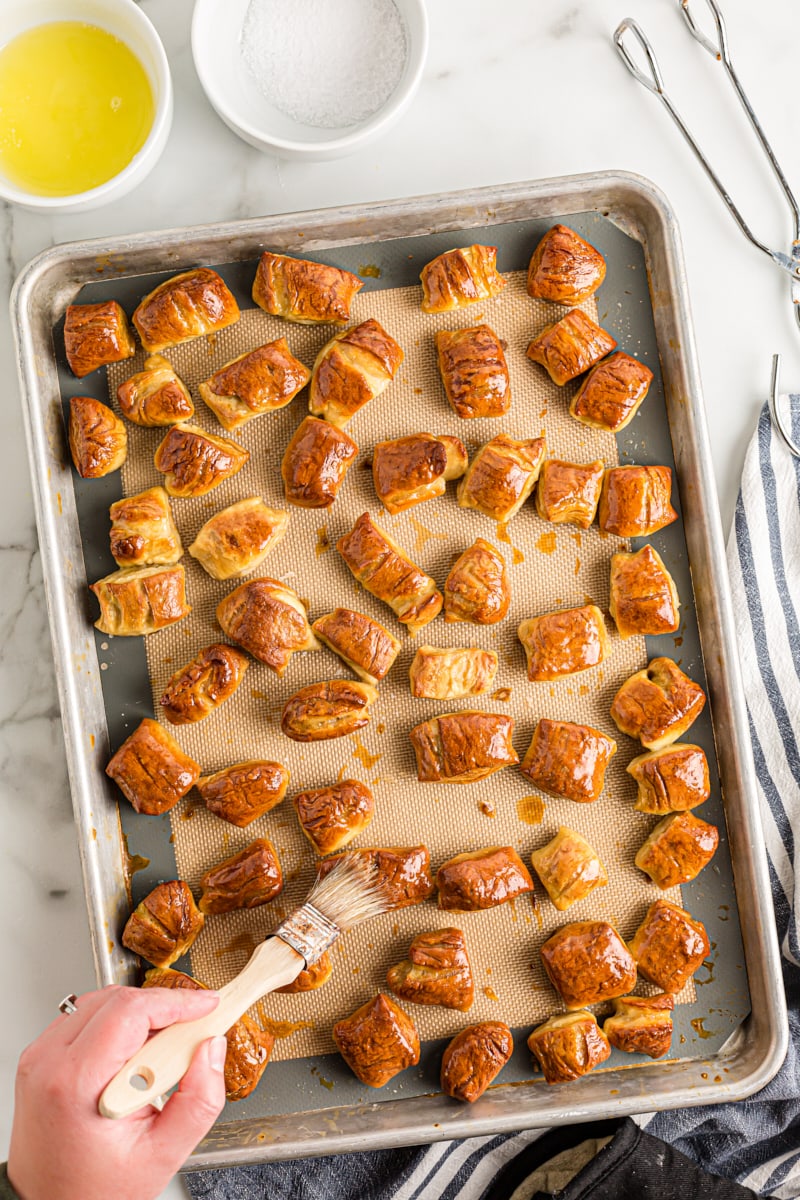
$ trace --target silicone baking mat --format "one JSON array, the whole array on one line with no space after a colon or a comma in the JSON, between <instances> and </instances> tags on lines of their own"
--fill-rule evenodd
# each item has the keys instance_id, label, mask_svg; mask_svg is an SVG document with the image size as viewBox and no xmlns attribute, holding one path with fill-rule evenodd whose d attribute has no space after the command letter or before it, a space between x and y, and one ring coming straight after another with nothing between
<instances>
[{"instance_id":1,"label":"silicone baking mat","mask_svg":"<svg viewBox=\"0 0 800 1200\"><path fill-rule=\"evenodd\" d=\"M294 656L282 680L253 661L237 694L204 722L170 730L207 773L254 756L279 760L290 768L292 780L285 803L242 831L211 816L191 795L165 819L138 817L123 801L121 817L134 857L134 903L160 879L181 876L195 888L203 871L261 835L273 840L284 870L286 889L270 906L209 918L184 967L212 986L222 984L243 966L254 944L306 895L314 874L314 853L296 822L290 799L294 792L352 776L369 784L376 798L375 818L353 846L427 844L434 870L454 853L511 843L525 859L565 824L586 836L608 869L609 885L559 915L537 881L536 896L478 914L449 914L428 903L392 913L349 935L333 952L334 976L321 990L300 996L268 996L257 1008L258 1017L280 1023L269 1084L230 1111L238 1118L326 1103L318 1085L336 1086L331 1102L420 1094L435 1088L440 1043L468 1023L491 1018L506 1020L517 1032L517 1050L502 1079L530 1079L532 1070L522 1034L562 1006L541 969L538 947L561 923L588 918L611 919L628 938L660 892L634 868L633 857L657 819L633 811L636 788L624 767L641 748L617 732L607 710L620 683L656 653L672 654L697 681L704 683L685 548L679 523L649 539L662 554L682 593L682 625L675 638L620 640L608 620L612 651L601 667L552 684L529 684L516 628L521 620L548 610L592 601L607 609L609 561L621 540L540 520L531 501L505 528L456 505L454 483L442 497L393 517L380 510L369 469L374 442L418 431L461 436L472 456L481 443L501 430L519 438L545 436L549 455L574 460L672 462L642 263L616 264L607 247L639 254L639 247L601 218L569 220L605 251L611 266L599 314L592 301L584 307L615 333L621 348L645 358L657 374L642 413L621 439L585 428L567 415L574 384L560 390L524 354L530 338L564 311L527 297L522 267L543 228L493 227L481 239L501 244L500 263L509 284L499 297L453 314L425 316L413 279L428 257L468 237L448 234L313 255L360 272L367 284L352 306L353 323L374 316L401 343L407 357L394 382L347 426L361 451L330 511L290 508L289 532L258 571L286 581L308 605L311 620L339 605L360 609L386 624L402 640L403 650L380 690L371 725L355 736L315 745L294 744L279 731L280 710L287 696L308 683L349 674L328 649ZM522 759L538 718L546 716L590 723L615 737L619 745L600 801L588 806L541 796L513 766L471 786L418 784L408 730L434 714L461 708L481 708L514 716L516 750ZM468 1014L406 1004L426 1045L421 1064L378 1093L361 1088L333 1053L331 1024L385 987L386 968L405 957L413 934L447 925L463 928L475 975L476 999ZM412 640L386 607L356 585L334 545L365 509L442 586L453 559L479 536L487 539L506 557L513 595L508 618L499 626L485 628L434 621ZM222 634L213 619L216 606L239 582L215 582L186 554L187 593L194 610L184 622L142 640L97 637L113 750L146 714L159 713L158 698L169 675ZM709 924L713 956L695 982L703 985L702 1005L692 983L679 998L672 1055L711 1050L747 1012L733 900L717 787L702 815L720 824L723 842L713 865L684 893L684 904ZM505 340L513 395L511 412L499 420L461 421L446 402L435 361L433 332L487 322ZM232 436L252 452L241 473L202 499L171 501L185 547L212 513L239 498L261 494L270 506L285 507L280 471L282 452L307 409L305 391L284 411L254 419ZM308 366L334 330L291 325L249 306L236 326L166 353L195 396L197 424L224 433L197 394L197 384L230 358L281 335ZM417 645L480 645L500 655L493 693L469 701L431 702L411 698L407 670ZM110 479L75 484L90 580L114 568L108 557L108 505L120 492ZM163 481L151 458L164 432L129 427L130 452L120 483L125 495ZM161 277L89 286L80 299L117 295L129 310ZM254 263L220 268L246 307ZM142 354L108 370L108 394L145 361ZM714 758L708 712L690 733ZM723 944L724 991L713 973Z\"/></svg>"},{"instance_id":2,"label":"silicone baking mat","mask_svg":"<svg viewBox=\"0 0 800 1200\"><path fill-rule=\"evenodd\" d=\"M354 323L373 316L392 334L407 353L397 379L347 426L361 451L330 510L290 509L289 533L254 575L270 575L294 587L313 619L339 605L357 608L386 623L402 638L403 651L380 688L371 726L350 737L313 744L294 744L278 728L282 704L299 686L351 674L329 649L294 656L281 680L264 664L252 663L238 692L208 719L171 731L206 774L238 761L262 757L288 765L292 792L349 777L363 779L376 795L376 817L353 845L428 845L434 869L455 854L489 845L513 845L525 860L563 824L581 832L601 855L610 883L561 915L542 891L481 914L441 914L433 902L392 913L353 932L334 949L334 976L321 990L299 996L269 996L259 1008L272 1019L311 1022L276 1045L275 1058L331 1051L331 1024L385 986L386 968L404 957L413 934L451 923L463 927L478 983L469 1021L500 1017L512 1025L535 1023L560 1007L541 967L537 946L566 920L609 918L629 937L658 891L633 865L633 857L655 820L632 812L633 785L624 770L632 746L624 744L612 763L603 797L592 805L540 797L516 767L470 785L418 783L408 729L440 712L476 707L513 715L520 759L540 716L579 721L615 735L608 707L621 682L648 662L644 638L621 639L612 632L611 653L603 665L552 684L526 682L524 654L515 631L522 620L548 610L592 601L607 608L610 554L628 544L591 530L545 522L530 503L504 527L456 504L454 483L445 496L390 517L376 499L369 467L375 442L420 431L458 435L473 455L480 443L502 430L517 438L545 437L549 454L572 461L618 461L615 437L588 429L569 416L565 392L525 356L526 345L554 317L554 307L527 297L524 272L513 272L499 298L442 317L421 313L418 286L357 296L351 313ZM494 628L445 623L441 615L414 638L401 629L392 612L355 583L334 544L366 509L441 587L453 560L480 535L506 556L512 595L508 617ZM188 798L171 817L178 872L196 891L202 872L258 837L268 837L276 847L288 883L273 906L211 917L191 951L192 972L216 987L241 968L267 924L301 902L313 881L315 857L288 800L243 830L228 825ZM433 335L436 328L459 328L486 320L505 343L514 401L506 418L464 421L449 409L438 373ZM305 392L283 411L248 422L236 435L252 456L245 469L203 498L173 500L171 507L186 546L213 512L237 499L260 494L272 507L286 507L279 468L282 452L307 409ZM283 334L295 355L310 366L332 329L296 326L254 308L231 328L173 349L167 356L196 397L198 383L231 358ZM492 695L455 702L423 701L409 695L408 668L417 646L479 645L498 652L500 663ZM215 582L186 554L187 594L194 610L187 619L145 639L155 706L175 668L220 636L215 607L240 581ZM126 495L162 482L152 456L165 431L129 428L130 452L121 477ZM466 1023L464 1014L437 1006L412 1007L421 1038L451 1036ZM110 392L144 360L144 353L109 371ZM198 401L198 424L222 433L212 414Z\"/></svg>"}]
</instances>

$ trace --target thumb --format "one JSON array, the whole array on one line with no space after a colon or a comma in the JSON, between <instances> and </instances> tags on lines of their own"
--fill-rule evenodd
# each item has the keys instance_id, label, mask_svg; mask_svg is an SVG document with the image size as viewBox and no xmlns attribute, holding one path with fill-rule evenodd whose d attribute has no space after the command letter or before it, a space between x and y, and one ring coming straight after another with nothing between
<instances>
[{"instance_id":1,"label":"thumb","mask_svg":"<svg viewBox=\"0 0 800 1200\"><path fill-rule=\"evenodd\" d=\"M155 1149L170 1157L174 1173L178 1170L198 1143L211 1127L225 1104L224 1066L228 1043L224 1036L217 1036L203 1043L197 1050L177 1092L173 1094L162 1112L154 1121L152 1135Z\"/></svg>"}]
</instances>

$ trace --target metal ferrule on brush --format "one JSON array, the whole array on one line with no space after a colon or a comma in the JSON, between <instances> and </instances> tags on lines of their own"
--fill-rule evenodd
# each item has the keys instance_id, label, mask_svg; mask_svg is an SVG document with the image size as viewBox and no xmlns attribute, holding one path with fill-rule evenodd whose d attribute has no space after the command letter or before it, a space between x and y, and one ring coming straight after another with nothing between
<instances>
[{"instance_id":1,"label":"metal ferrule on brush","mask_svg":"<svg viewBox=\"0 0 800 1200\"><path fill-rule=\"evenodd\" d=\"M329 949L342 933L342 929L311 903L306 903L288 916L274 932L272 936L278 937L304 958L307 966L312 965Z\"/></svg>"}]
</instances>

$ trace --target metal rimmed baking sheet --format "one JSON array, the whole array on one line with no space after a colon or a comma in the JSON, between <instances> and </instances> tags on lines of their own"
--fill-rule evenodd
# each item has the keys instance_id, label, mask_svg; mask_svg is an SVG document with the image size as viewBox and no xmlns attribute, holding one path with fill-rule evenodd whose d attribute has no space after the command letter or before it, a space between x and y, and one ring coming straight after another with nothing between
<instances>
[{"instance_id":1,"label":"metal rimmed baking sheet","mask_svg":"<svg viewBox=\"0 0 800 1200\"><path fill-rule=\"evenodd\" d=\"M264 244L353 267L378 266L381 276L367 276L367 287L409 284L423 263L443 248L478 239L500 245L503 270L523 266L537 237L555 218L568 218L606 253L620 282L600 293L601 320L627 344L638 337L642 354L660 358L666 417L660 434L635 422L620 443L620 455L635 461L666 461L672 442L683 509L687 557L669 562L684 597L693 585L706 668L742 923L753 1015L739 1023L747 1007L745 988L730 985L727 998L709 1001L720 976L699 988L703 1004L722 1011L698 1030L689 1026L684 1061L597 1073L565 1089L532 1084L524 1043L509 1070L514 1087L497 1087L468 1113L436 1095L405 1100L346 1099L344 1082L322 1094L318 1080L299 1090L303 1120L233 1110L194 1154L192 1166L407 1143L650 1108L737 1098L761 1085L778 1066L786 1042L776 952L747 746L745 720L732 639L721 546L679 250L670 210L651 186L629 176L606 176L539 183L332 213L309 214L54 249L33 262L18 282L14 300L39 522L71 773L99 975L105 981L130 978L132 963L113 941L128 908L115 807L102 775L109 740L116 746L125 722L136 722L148 707L146 694L105 718L101 658L89 629L85 582L106 570L99 561L85 561L71 474L65 462L60 410L62 388L106 387L104 381L59 380L50 331L66 305L92 279L92 297L141 294L150 285L140 277L202 263L222 266L230 282L246 295L258 252ZM702 877L687 890L687 906L708 922L719 962L745 973L736 948L735 900L728 881L707 889ZM701 660L687 633L682 663L690 673ZM433 1053L422 1077L434 1092ZM162 841L168 835L151 820L147 836ZM152 858L138 832L132 850ZM93 502L105 521L101 496L93 480ZM284 1093L284 1084L272 1074L274 1092ZM138 888L148 880L145 872L133 877Z\"/></svg>"}]
</instances>

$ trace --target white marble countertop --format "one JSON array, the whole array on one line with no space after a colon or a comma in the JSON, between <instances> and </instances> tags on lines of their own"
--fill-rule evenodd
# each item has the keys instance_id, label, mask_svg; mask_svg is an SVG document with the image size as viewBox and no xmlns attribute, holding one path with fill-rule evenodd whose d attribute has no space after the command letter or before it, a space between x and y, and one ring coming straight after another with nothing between
<instances>
[{"instance_id":1,"label":"white marble countertop","mask_svg":"<svg viewBox=\"0 0 800 1200\"><path fill-rule=\"evenodd\" d=\"M189 46L191 0L142 0L165 41L174 76L177 114L165 156L148 180L126 199L93 213L52 218L0 206L0 287L6 295L24 262L49 244L98 235L291 211L611 168L633 170L651 178L667 192L682 228L718 490L725 528L730 524L745 447L767 390L772 353L783 351L785 384L800 390L800 342L783 277L740 236L660 106L624 70L611 46L610 33L624 15L637 17L656 42L667 84L759 235L770 244L787 250L792 235L788 215L718 66L691 41L673 3L644 0L493 0L430 0L431 50L422 86L409 112L382 141L353 158L310 165L282 162L249 148L224 127L207 104L194 72ZM62 995L94 986L54 683L8 317L0 323L0 360L7 386L0 427L5 452L0 492L0 694L0 793L5 861L0 883L4 993L0 1031L0 1156L4 1158L11 1118L13 1080L17 1054L50 1020ZM800 15L793 0L723 0L738 69L789 176L800 190L800 139L792 75ZM177 1180L165 1195L172 1200L186 1194Z\"/></svg>"}]
</instances>

